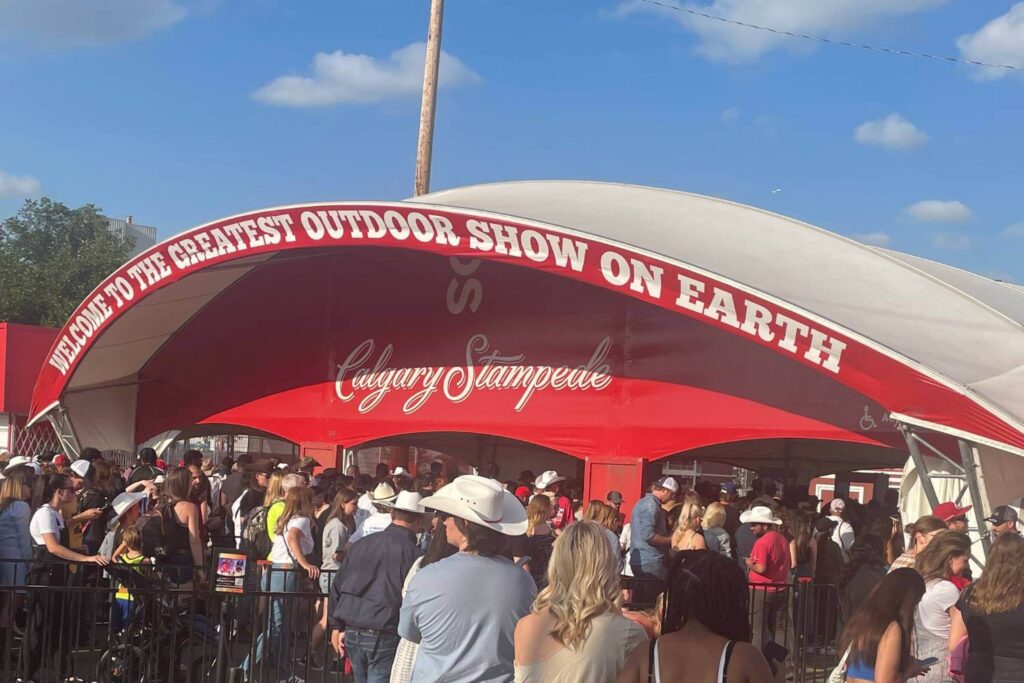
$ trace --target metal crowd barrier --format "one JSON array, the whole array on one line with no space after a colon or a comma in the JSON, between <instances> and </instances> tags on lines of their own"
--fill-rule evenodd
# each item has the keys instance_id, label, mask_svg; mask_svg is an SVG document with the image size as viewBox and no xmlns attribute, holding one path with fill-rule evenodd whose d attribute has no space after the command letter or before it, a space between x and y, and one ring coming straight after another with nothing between
<instances>
[{"instance_id":1,"label":"metal crowd barrier","mask_svg":"<svg viewBox=\"0 0 1024 683\"><path fill-rule=\"evenodd\" d=\"M313 643L314 624L319 622L325 596L303 571L276 569L262 562L244 576L245 593L216 592L212 584L179 588L170 582L180 569L117 564L103 567L70 563L32 563L25 585L0 585L0 642L4 654L0 662L0 681L97 681L104 683L220 683L282 681L293 675L310 683L329 683L349 681L331 646L329 632L319 642Z\"/></svg>"},{"instance_id":2,"label":"metal crowd barrier","mask_svg":"<svg viewBox=\"0 0 1024 683\"><path fill-rule=\"evenodd\" d=\"M0 681L63 681L68 678L105 683L222 683L283 681L293 675L311 683L343 683L349 680L331 645L329 631L316 642L314 631L327 596L302 571L276 569L265 563L251 564L236 583L243 593L219 592L213 579L200 586L178 588L170 582L179 569L115 564L108 567L62 563L30 563L25 585L0 585ZM780 678L802 683L823 682L837 662L836 639L842 625L837 588L829 584L750 585L749 611L752 640L766 654ZM664 586L663 581L623 577L623 587L633 592L632 609L650 609ZM1 565L23 564L0 560Z\"/></svg>"}]
</instances>

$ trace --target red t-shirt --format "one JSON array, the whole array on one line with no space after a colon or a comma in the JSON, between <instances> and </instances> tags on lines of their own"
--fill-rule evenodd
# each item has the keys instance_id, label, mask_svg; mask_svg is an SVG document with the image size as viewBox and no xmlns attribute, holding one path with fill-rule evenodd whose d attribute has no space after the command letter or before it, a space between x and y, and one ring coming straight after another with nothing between
<instances>
[{"instance_id":1,"label":"red t-shirt","mask_svg":"<svg viewBox=\"0 0 1024 683\"><path fill-rule=\"evenodd\" d=\"M749 582L753 584L787 584L791 565L791 559L789 543L783 535L776 531L769 531L757 539L751 551L750 557L755 563L765 565L764 573L757 573L753 569L749 570Z\"/></svg>"},{"instance_id":2,"label":"red t-shirt","mask_svg":"<svg viewBox=\"0 0 1024 683\"><path fill-rule=\"evenodd\" d=\"M557 530L562 530L574 521L574 512L572 508L571 500L568 497L559 495L552 502L553 508L553 513L550 524L551 528Z\"/></svg>"}]
</instances>

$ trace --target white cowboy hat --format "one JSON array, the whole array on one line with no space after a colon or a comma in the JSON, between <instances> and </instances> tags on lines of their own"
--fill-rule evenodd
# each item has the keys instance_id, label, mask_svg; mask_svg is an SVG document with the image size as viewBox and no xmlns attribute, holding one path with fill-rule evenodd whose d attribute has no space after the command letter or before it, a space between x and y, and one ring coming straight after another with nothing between
<instances>
[{"instance_id":1,"label":"white cowboy hat","mask_svg":"<svg viewBox=\"0 0 1024 683\"><path fill-rule=\"evenodd\" d=\"M115 497L112 503L112 508L115 514L110 523L117 522L129 509L147 499L148 495L145 493L132 493L124 492Z\"/></svg>"},{"instance_id":2,"label":"white cowboy hat","mask_svg":"<svg viewBox=\"0 0 1024 683\"><path fill-rule=\"evenodd\" d=\"M566 477L561 476L555 471L546 471L537 477L534 484L537 489L545 489L555 483L561 482L566 480Z\"/></svg>"},{"instance_id":3,"label":"white cowboy hat","mask_svg":"<svg viewBox=\"0 0 1024 683\"><path fill-rule=\"evenodd\" d=\"M379 504L393 501L396 497L396 493L393 487L388 482L382 482L377 485L373 491L369 493L370 501Z\"/></svg>"},{"instance_id":4,"label":"white cowboy hat","mask_svg":"<svg viewBox=\"0 0 1024 683\"><path fill-rule=\"evenodd\" d=\"M740 522L744 524L751 523L777 525L781 525L783 521L776 517L770 508L766 506L756 506L740 514Z\"/></svg>"},{"instance_id":5,"label":"white cowboy hat","mask_svg":"<svg viewBox=\"0 0 1024 683\"><path fill-rule=\"evenodd\" d=\"M398 465L393 471L392 476L408 476L408 473L406 469Z\"/></svg>"},{"instance_id":6,"label":"white cowboy hat","mask_svg":"<svg viewBox=\"0 0 1024 683\"><path fill-rule=\"evenodd\" d=\"M497 481L476 475L463 475L441 488L433 495L421 500L422 506L489 528L509 536L518 536L526 533L527 523L526 512L521 503Z\"/></svg>"},{"instance_id":7,"label":"white cowboy hat","mask_svg":"<svg viewBox=\"0 0 1024 683\"><path fill-rule=\"evenodd\" d=\"M30 464L32 463L31 459L25 456L19 456L21 455L12 457L4 468L5 472L10 469L17 466Z\"/></svg>"},{"instance_id":8,"label":"white cowboy hat","mask_svg":"<svg viewBox=\"0 0 1024 683\"><path fill-rule=\"evenodd\" d=\"M402 491L397 494L393 501L379 504L386 507L416 513L425 513L426 511L421 502L423 499L419 493L410 491Z\"/></svg>"}]
</instances>

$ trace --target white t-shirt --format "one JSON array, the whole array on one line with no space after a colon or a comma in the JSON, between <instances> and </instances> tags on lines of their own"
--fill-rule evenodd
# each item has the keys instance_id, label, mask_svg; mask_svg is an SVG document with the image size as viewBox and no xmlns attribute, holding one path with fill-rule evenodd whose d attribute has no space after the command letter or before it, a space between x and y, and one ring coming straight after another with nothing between
<instances>
[{"instance_id":1,"label":"white t-shirt","mask_svg":"<svg viewBox=\"0 0 1024 683\"><path fill-rule=\"evenodd\" d=\"M280 535L274 535L272 548L269 559L275 564L296 564L286 544L285 537L291 529L299 529L300 534L299 545L304 555L308 558L314 547L315 542L313 537L311 520L306 517L298 517L290 519L285 528L285 533Z\"/></svg>"},{"instance_id":2,"label":"white t-shirt","mask_svg":"<svg viewBox=\"0 0 1024 683\"><path fill-rule=\"evenodd\" d=\"M42 535L46 533L53 533L59 542L61 533L65 526L64 520L60 512L52 507L48 504L43 504L32 516L29 527L30 532L33 542L37 545L45 545L45 540Z\"/></svg>"},{"instance_id":3,"label":"white t-shirt","mask_svg":"<svg viewBox=\"0 0 1024 683\"><path fill-rule=\"evenodd\" d=\"M390 513L375 512L372 515L368 516L357 528L349 540L353 543L363 537L382 531L392 524L392 519Z\"/></svg>"},{"instance_id":4,"label":"white t-shirt","mask_svg":"<svg viewBox=\"0 0 1024 683\"><path fill-rule=\"evenodd\" d=\"M849 561L849 552L855 540L853 528L849 522L844 521L842 517L835 515L829 515L828 518L837 524L832 535L832 540L840 547L844 562Z\"/></svg>"},{"instance_id":5,"label":"white t-shirt","mask_svg":"<svg viewBox=\"0 0 1024 683\"><path fill-rule=\"evenodd\" d=\"M929 581L926 587L926 591L919 604L918 613L921 625L934 635L945 639L949 638L951 618L947 610L956 604L960 597L960 592L951 581L940 579Z\"/></svg>"}]
</instances>

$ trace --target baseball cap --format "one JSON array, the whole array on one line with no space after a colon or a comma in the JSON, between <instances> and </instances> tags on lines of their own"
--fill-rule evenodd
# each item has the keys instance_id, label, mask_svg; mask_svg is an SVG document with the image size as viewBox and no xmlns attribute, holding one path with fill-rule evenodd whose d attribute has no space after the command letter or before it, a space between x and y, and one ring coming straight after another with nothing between
<instances>
[{"instance_id":1,"label":"baseball cap","mask_svg":"<svg viewBox=\"0 0 1024 683\"><path fill-rule=\"evenodd\" d=\"M618 504L622 503L623 499L621 492L614 490L609 491L606 497L606 500L613 503Z\"/></svg>"},{"instance_id":2,"label":"baseball cap","mask_svg":"<svg viewBox=\"0 0 1024 683\"><path fill-rule=\"evenodd\" d=\"M737 488L735 482L729 481L725 481L721 486L722 490L731 495L735 494L737 492Z\"/></svg>"},{"instance_id":3,"label":"baseball cap","mask_svg":"<svg viewBox=\"0 0 1024 683\"><path fill-rule=\"evenodd\" d=\"M70 460L67 455L63 454L58 454L54 456L52 463L56 467L64 467L70 465Z\"/></svg>"},{"instance_id":4,"label":"baseball cap","mask_svg":"<svg viewBox=\"0 0 1024 683\"><path fill-rule=\"evenodd\" d=\"M663 476L655 482L655 486L661 488L677 493L679 489L678 483L672 476Z\"/></svg>"},{"instance_id":5,"label":"baseball cap","mask_svg":"<svg viewBox=\"0 0 1024 683\"><path fill-rule=\"evenodd\" d=\"M1009 522L1017 523L1018 519L1018 514L1011 506L1004 505L994 508L991 515L984 520L985 521L997 526Z\"/></svg>"},{"instance_id":6,"label":"baseball cap","mask_svg":"<svg viewBox=\"0 0 1024 683\"><path fill-rule=\"evenodd\" d=\"M515 490L514 495L518 498L529 497L531 490L530 488L524 485L519 485Z\"/></svg>"},{"instance_id":7,"label":"baseball cap","mask_svg":"<svg viewBox=\"0 0 1024 683\"><path fill-rule=\"evenodd\" d=\"M88 460L80 459L73 462L70 467L71 471L80 478L85 478L91 466Z\"/></svg>"},{"instance_id":8,"label":"baseball cap","mask_svg":"<svg viewBox=\"0 0 1024 683\"><path fill-rule=\"evenodd\" d=\"M946 523L959 517L963 517L973 506L958 507L954 502L944 502L936 506L933 510L933 516L937 517Z\"/></svg>"},{"instance_id":9,"label":"baseball cap","mask_svg":"<svg viewBox=\"0 0 1024 683\"><path fill-rule=\"evenodd\" d=\"M835 498L831 501L829 506L830 510L834 512L838 510L845 510L845 501L840 498Z\"/></svg>"}]
</instances>

